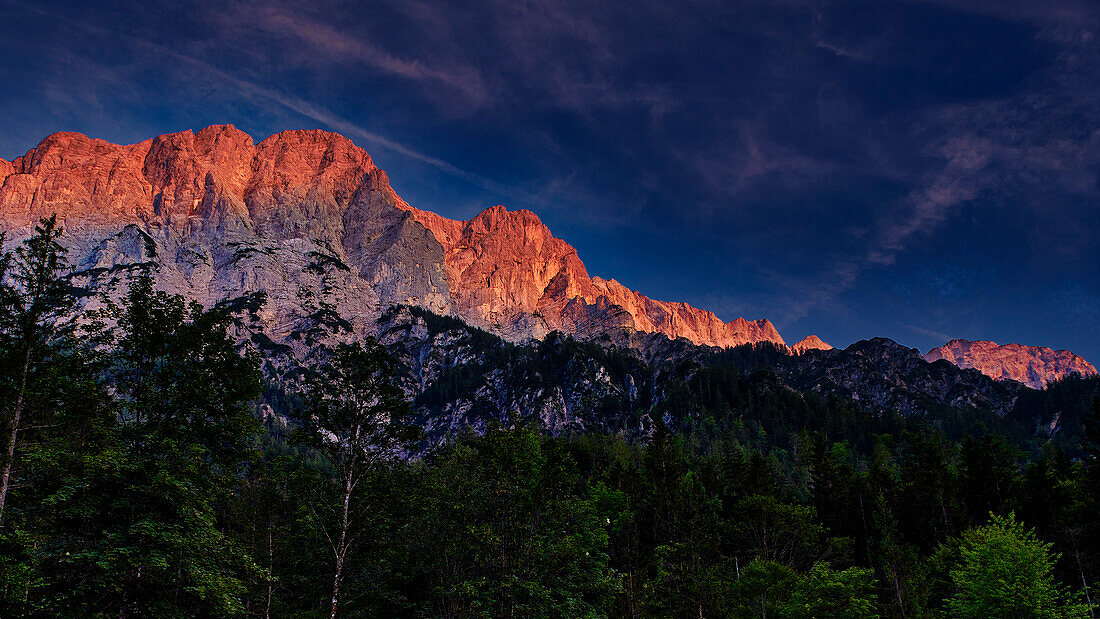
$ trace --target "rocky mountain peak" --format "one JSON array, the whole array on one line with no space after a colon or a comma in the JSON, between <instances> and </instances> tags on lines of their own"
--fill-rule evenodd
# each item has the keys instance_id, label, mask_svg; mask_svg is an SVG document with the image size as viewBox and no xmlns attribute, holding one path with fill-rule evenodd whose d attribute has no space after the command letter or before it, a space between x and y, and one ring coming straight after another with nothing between
<instances>
[{"instance_id":1,"label":"rocky mountain peak","mask_svg":"<svg viewBox=\"0 0 1100 619\"><path fill-rule=\"evenodd\" d=\"M907 361L921 358L919 350L901 344L890 338L878 336L855 342L845 349L846 352L864 356L879 358L888 358Z\"/></svg>"},{"instance_id":2,"label":"rocky mountain peak","mask_svg":"<svg viewBox=\"0 0 1100 619\"><path fill-rule=\"evenodd\" d=\"M860 407L875 411L894 410L907 414L922 414L934 406L945 405L961 408L979 407L1003 415L1011 409L1022 387L1014 383L996 382L974 370L963 369L946 363L929 363L922 359L919 351L882 336L853 343L845 349L817 355L793 355L786 364L789 378L796 387L839 396L856 402Z\"/></svg>"},{"instance_id":3,"label":"rocky mountain peak","mask_svg":"<svg viewBox=\"0 0 1100 619\"><path fill-rule=\"evenodd\" d=\"M683 303L655 301L612 280L590 277L575 248L555 236L534 212L493 206L468 221L456 221L410 206L394 192L387 177L366 152L338 133L314 130L284 131L257 142L231 125L215 126L163 135L133 145L120 145L74 133L56 133L13 162L0 162L0 223L16 237L28 234L38 219L57 212L81 266L91 269L116 268L137 255L124 252L136 230L154 240L160 265L162 287L207 302L253 290L267 290L274 313L284 321L272 335L286 338L295 332L291 325L318 304L354 313L365 329L387 303L406 303L453 315L514 341L541 337L555 330L584 338L624 329L684 338L696 344L730 346L759 341L784 342L768 320L724 322L712 313Z\"/></svg>"},{"instance_id":4,"label":"rocky mountain peak","mask_svg":"<svg viewBox=\"0 0 1100 619\"><path fill-rule=\"evenodd\" d=\"M923 357L930 362L943 359L960 367L976 369L996 380L1015 380L1035 389L1042 389L1049 383L1072 374L1084 376L1095 376L1098 370L1083 358L1067 350L1055 350L1046 347L1011 344L1000 345L990 341L971 341L963 339L956 339L930 351Z\"/></svg>"},{"instance_id":5,"label":"rocky mountain peak","mask_svg":"<svg viewBox=\"0 0 1100 619\"><path fill-rule=\"evenodd\" d=\"M791 346L791 351L795 354L802 354L810 350L830 350L834 347L825 342L815 335L810 335Z\"/></svg>"},{"instance_id":6,"label":"rocky mountain peak","mask_svg":"<svg viewBox=\"0 0 1100 619\"><path fill-rule=\"evenodd\" d=\"M5 171L0 200L4 220L31 222L55 212L63 219L71 218L81 223L156 223L182 228L197 223L206 225L212 216L220 226L228 216L249 221L252 210L290 199L301 200L310 194L331 196L338 205L345 205L366 176L378 170L367 153L339 134L322 131L285 131L256 144L249 135L230 125L214 125L194 133L190 130L158 136L133 145L120 145L70 132L55 133L9 165L0 166Z\"/></svg>"},{"instance_id":7,"label":"rocky mountain peak","mask_svg":"<svg viewBox=\"0 0 1100 619\"><path fill-rule=\"evenodd\" d=\"M613 280L590 277L575 248L554 236L536 214L526 210L509 210L499 204L462 223L407 206L417 220L431 231L445 248L448 279L460 315L473 318L473 324L514 338L518 331L537 337L554 330L590 337L620 327L674 338L682 337L700 345L731 346L763 340L783 344L783 339L768 320L748 321L742 318L726 323L712 313L683 303L655 301Z\"/></svg>"},{"instance_id":8,"label":"rocky mountain peak","mask_svg":"<svg viewBox=\"0 0 1100 619\"><path fill-rule=\"evenodd\" d=\"M340 134L318 130L294 130L276 133L256 145L256 165L254 182L262 186L269 183L276 189L307 185L317 189L331 189L347 193L353 192L360 184L364 177L377 169L369 155L362 149Z\"/></svg>"}]
</instances>

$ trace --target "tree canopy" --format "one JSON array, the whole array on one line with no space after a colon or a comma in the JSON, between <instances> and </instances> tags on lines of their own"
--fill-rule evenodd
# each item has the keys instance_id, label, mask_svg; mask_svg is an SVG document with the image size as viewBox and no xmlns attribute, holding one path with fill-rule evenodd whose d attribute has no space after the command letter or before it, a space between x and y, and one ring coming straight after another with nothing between
<instances>
[{"instance_id":1,"label":"tree canopy","mask_svg":"<svg viewBox=\"0 0 1100 619\"><path fill-rule=\"evenodd\" d=\"M414 419L398 362L374 339L324 348L297 384L273 384L235 332L234 302L206 308L158 290L149 272L134 272L124 295L98 312L78 312L56 221L44 220L32 238L13 251L0 243L0 401L5 481L0 510L0 616L279 617L1083 617L1094 612L1092 587L1100 573L1100 399L1100 380L1068 380L1032 397L1028 407L1092 408L1095 416L1071 421L1079 438L1024 436L1008 416L1000 425L863 413L849 402L779 389L768 374L751 371L752 351L728 351L713 365L671 384L645 436L591 432L555 437L516 417L490 420L481 436L460 428L439 445L426 444ZM690 411L675 428L660 421L671 406ZM566 356L569 342L555 342L552 353ZM468 380L457 374L448 389L463 389ZM614 355L591 343L591 354Z\"/></svg>"}]
</instances>

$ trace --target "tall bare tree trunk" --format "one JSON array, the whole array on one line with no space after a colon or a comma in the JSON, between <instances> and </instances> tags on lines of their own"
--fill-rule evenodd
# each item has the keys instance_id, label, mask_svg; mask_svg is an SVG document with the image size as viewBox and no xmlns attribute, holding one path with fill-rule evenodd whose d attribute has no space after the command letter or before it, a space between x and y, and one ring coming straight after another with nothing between
<instances>
[{"instance_id":1,"label":"tall bare tree trunk","mask_svg":"<svg viewBox=\"0 0 1100 619\"><path fill-rule=\"evenodd\" d=\"M20 384L13 412L10 428L10 438L0 484L0 526L2 526L4 517L6 500L9 489L11 473L14 461L14 454L19 432L24 401L31 354L31 348L28 344L25 352Z\"/></svg>"},{"instance_id":2,"label":"tall bare tree trunk","mask_svg":"<svg viewBox=\"0 0 1100 619\"><path fill-rule=\"evenodd\" d=\"M347 548L347 536L349 525L350 498L353 490L353 464L346 475L341 522L341 528L339 540L336 549L336 565L333 588L330 619L335 619L337 612L338 600L343 566Z\"/></svg>"},{"instance_id":3,"label":"tall bare tree trunk","mask_svg":"<svg viewBox=\"0 0 1100 619\"><path fill-rule=\"evenodd\" d=\"M271 608L273 593L273 583L274 579L273 572L273 551L272 526L269 516L268 525L268 560L269 566L267 582L267 591L265 609L265 619L270 619L271 613Z\"/></svg>"},{"instance_id":4,"label":"tall bare tree trunk","mask_svg":"<svg viewBox=\"0 0 1100 619\"><path fill-rule=\"evenodd\" d=\"M1074 555L1082 584L1086 600L1089 610L1090 617L1095 617L1095 613L1094 606L1092 601L1088 584L1080 557L1080 550L1077 541L1077 535L1071 532L1071 538L1073 543Z\"/></svg>"},{"instance_id":5,"label":"tall bare tree trunk","mask_svg":"<svg viewBox=\"0 0 1100 619\"><path fill-rule=\"evenodd\" d=\"M898 603L900 612L902 617L905 618L905 611L900 583L899 583L896 566L892 566L891 569L894 584L896 599Z\"/></svg>"}]
</instances>

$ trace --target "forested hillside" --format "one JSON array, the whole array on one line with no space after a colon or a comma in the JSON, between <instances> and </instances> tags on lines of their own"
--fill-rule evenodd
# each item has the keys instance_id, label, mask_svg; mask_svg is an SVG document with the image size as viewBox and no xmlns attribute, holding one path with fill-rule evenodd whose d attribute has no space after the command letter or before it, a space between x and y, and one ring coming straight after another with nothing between
<instances>
[{"instance_id":1,"label":"forested hillside","mask_svg":"<svg viewBox=\"0 0 1100 619\"><path fill-rule=\"evenodd\" d=\"M519 346L426 312L399 322L400 307L383 316L380 338L318 347L310 363L288 369L264 343L239 337L256 298L205 308L157 290L149 274L136 269L121 302L74 315L75 295L55 221L46 219L27 243L0 249L0 413L3 423L3 484L0 490L0 616L705 617L1090 617L1100 560L1100 379L1071 377L1040 391L994 383L973 370L920 360L896 344L872 341L841 351L813 351L794 359L767 344L666 354L663 362L613 346L552 335L535 345ZM507 414L509 401L558 387L567 413L559 425Z\"/></svg>"}]
</instances>

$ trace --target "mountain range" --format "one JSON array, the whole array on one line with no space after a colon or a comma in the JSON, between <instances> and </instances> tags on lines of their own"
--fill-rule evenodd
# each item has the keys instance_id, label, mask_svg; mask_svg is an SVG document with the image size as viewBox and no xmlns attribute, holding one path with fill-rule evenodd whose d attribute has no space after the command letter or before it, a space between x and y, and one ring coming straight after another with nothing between
<instances>
[{"instance_id":1,"label":"mountain range","mask_svg":"<svg viewBox=\"0 0 1100 619\"><path fill-rule=\"evenodd\" d=\"M723 321L713 313L684 303L654 300L611 279L590 276L574 247L553 235L533 212L492 206L468 221L451 220L405 203L367 153L339 134L322 131L284 131L258 142L229 124L199 130L162 135L131 145L119 145L75 133L55 133L12 163L0 159L0 225L12 243L27 237L40 218L58 214L84 308L95 308L123 288L128 274L152 268L159 287L209 305L249 293L263 293L268 301L253 311L240 336L264 350L273 373L307 359L319 344L376 335L395 348L406 363L415 392L423 396L447 373L471 364L497 377L472 389L494 391L493 410L539 415L547 425L562 428L579 419L575 413L608 393L628 403L639 401L642 382L659 398L653 371L642 381L635 371L613 376L591 351L585 363L558 370L577 374L570 385L547 378L536 391L507 395L510 368L492 367L485 357L501 358L499 351L518 346L534 350L563 336L627 351L642 364L713 356L730 347L763 345L790 359L780 362L789 383L807 389L858 397L900 410L916 410L926 395L955 404L980 402L1003 411L1014 398L998 384L1007 381L1038 389L1072 374L1095 376L1095 367L1073 353L1045 348L954 340L923 355L883 339L857 343L842 353L813 335L790 347L768 319ZM452 426L468 422L478 399L454 397L436 407ZM916 383L878 376L887 358L893 370L930 375ZM878 384L876 397L867 398L870 383ZM981 382L972 369L998 382ZM937 361L953 364L947 371Z\"/></svg>"}]
</instances>

